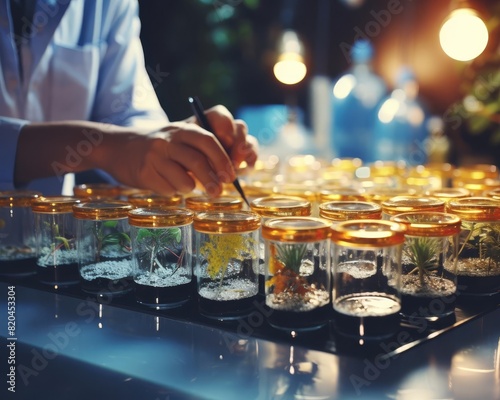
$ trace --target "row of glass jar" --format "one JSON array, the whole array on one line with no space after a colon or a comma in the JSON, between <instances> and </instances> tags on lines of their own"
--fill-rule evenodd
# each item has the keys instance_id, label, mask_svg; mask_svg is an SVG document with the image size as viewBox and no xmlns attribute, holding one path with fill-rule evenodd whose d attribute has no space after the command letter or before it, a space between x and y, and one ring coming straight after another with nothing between
<instances>
[{"instance_id":1,"label":"row of glass jar","mask_svg":"<svg viewBox=\"0 0 500 400\"><path fill-rule=\"evenodd\" d=\"M194 264L197 290L201 312L216 318L236 318L255 309L260 295L264 297L271 324L289 329L312 329L327 321L331 292L333 288L333 304L339 321L355 312L364 320L363 331L370 331L367 326L372 317L387 317L394 327L401 312L409 319L433 320L452 314L457 294L468 292L483 295L498 293L500 275L496 245L498 241L499 202L485 198L466 198L449 203L453 214L443 214L445 202L430 198L398 197L382 204L359 202L329 202L321 205L322 220L309 217L310 204L303 199L290 197L269 197L252 201L253 212L217 212L196 214L185 209L132 209L131 204L103 202L76 204L75 199L35 199L19 208L33 208L36 218L38 272L42 281L55 284L81 283L84 290L93 293L117 295L135 289L138 301L156 307L169 307L180 304L190 297ZM32 266L27 257L29 245L1 268L15 275ZM73 216L78 220L77 251L69 222ZM407 226L405 234L386 221L377 221L382 216ZM10 210L3 220L9 222L14 216L14 208L2 202L3 210ZM355 218L351 223L335 223L332 228L327 221ZM456 242L460 231L465 236L460 242L459 257ZM404 242L402 258L403 271L397 249ZM20 206L22 202L11 196L9 204ZM191 245L193 218L196 243ZM329 264L333 260L333 287ZM330 239L334 244L332 258L329 249ZM260 233L261 219L265 225ZM373 326L392 326L377 323ZM131 249L134 260L130 264ZM350 326L345 321L340 327Z\"/></svg>"}]
</instances>

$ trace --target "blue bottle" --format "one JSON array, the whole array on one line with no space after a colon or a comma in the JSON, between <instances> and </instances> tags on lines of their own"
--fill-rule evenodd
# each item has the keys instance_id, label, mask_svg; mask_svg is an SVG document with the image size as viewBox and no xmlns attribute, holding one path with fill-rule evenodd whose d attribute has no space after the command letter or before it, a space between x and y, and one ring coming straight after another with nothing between
<instances>
[{"instance_id":1,"label":"blue bottle","mask_svg":"<svg viewBox=\"0 0 500 400\"><path fill-rule=\"evenodd\" d=\"M353 64L349 70L336 81L333 87L331 133L332 152L335 157L346 158L356 157L365 162L373 161L371 148L373 133L373 125L380 102L387 92L387 88L384 81L372 71L371 64L373 56L373 47L368 40L357 40L351 49L352 60Z\"/></svg>"},{"instance_id":2,"label":"blue bottle","mask_svg":"<svg viewBox=\"0 0 500 400\"><path fill-rule=\"evenodd\" d=\"M374 128L373 159L387 161L404 161L408 166L424 164L427 162L427 155L426 144L429 134L427 123L428 117L423 105L418 96L418 84L415 76L411 69L404 67L399 71L396 87L384 100L378 110Z\"/></svg>"}]
</instances>

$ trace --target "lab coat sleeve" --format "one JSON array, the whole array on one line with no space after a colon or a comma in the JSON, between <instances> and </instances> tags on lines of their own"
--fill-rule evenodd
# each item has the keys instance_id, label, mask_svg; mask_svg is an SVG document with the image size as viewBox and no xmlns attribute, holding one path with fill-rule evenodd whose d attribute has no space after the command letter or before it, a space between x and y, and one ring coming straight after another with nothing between
<instances>
[{"instance_id":1,"label":"lab coat sleeve","mask_svg":"<svg viewBox=\"0 0 500 400\"><path fill-rule=\"evenodd\" d=\"M0 144L1 142L0 151L0 190L15 190L14 183L15 162L18 140L21 129L29 122L27 121L14 118L0 116Z\"/></svg>"},{"instance_id":2,"label":"lab coat sleeve","mask_svg":"<svg viewBox=\"0 0 500 400\"><path fill-rule=\"evenodd\" d=\"M167 74L155 68L145 66L144 55L140 39L140 24L137 1L131 0L117 3L119 8L116 12L106 14L113 16L107 36L103 38L106 42L99 73L99 84L97 90L92 119L127 126L131 126L153 130L161 127L168 123L168 119L157 98L154 87L163 84ZM152 79L149 78L147 67L151 72Z\"/></svg>"}]
</instances>

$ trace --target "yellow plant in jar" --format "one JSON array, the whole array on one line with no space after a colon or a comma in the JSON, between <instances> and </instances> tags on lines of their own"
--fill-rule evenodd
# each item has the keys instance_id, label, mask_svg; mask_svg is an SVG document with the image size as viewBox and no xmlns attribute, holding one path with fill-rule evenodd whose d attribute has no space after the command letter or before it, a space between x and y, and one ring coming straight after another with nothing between
<instances>
[{"instance_id":1,"label":"yellow plant in jar","mask_svg":"<svg viewBox=\"0 0 500 400\"><path fill-rule=\"evenodd\" d=\"M228 266L232 260L237 260L242 262L247 258L255 258L255 253L254 249L255 245L253 239L245 237L239 234L227 234L223 235L214 235L201 246L200 253L207 261L207 272L210 278L215 279L218 275L223 280Z\"/></svg>"}]
</instances>

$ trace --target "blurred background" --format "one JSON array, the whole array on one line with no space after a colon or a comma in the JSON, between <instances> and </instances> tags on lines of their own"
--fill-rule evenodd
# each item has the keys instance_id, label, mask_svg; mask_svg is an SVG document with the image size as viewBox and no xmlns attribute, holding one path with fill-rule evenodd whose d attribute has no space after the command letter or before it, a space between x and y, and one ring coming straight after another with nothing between
<instances>
[{"instance_id":1,"label":"blurred background","mask_svg":"<svg viewBox=\"0 0 500 400\"><path fill-rule=\"evenodd\" d=\"M367 133L358 137L356 147L381 147L374 153L360 155L364 162L386 158L402 159L411 164L444 161L459 164L471 162L500 164L500 79L499 30L500 4L493 0L455 1L413 0L184 0L180 1L140 0L141 33L148 70L160 100L171 120L186 118L191 114L187 96L198 95L207 108L218 103L225 104L236 116L244 118L261 143L263 154L276 152L277 147L286 154L309 153L328 158L360 156L340 139L347 126L357 119L354 105L343 100L358 90L361 95L372 94L370 106L374 116ZM452 12L461 7L473 8L486 24L489 36L483 52L471 60L459 61L447 56L440 43L440 29ZM296 49L306 69L304 77L296 83L281 83L272 70L286 48L285 35L288 31L297 42ZM360 86L360 81L339 80L345 75L356 76L353 67L363 62L381 85L376 98L374 86ZM396 146L384 155L383 149L400 138L406 131L415 147L412 154L399 154ZM457 38L459 48L466 47L468 38ZM370 46L355 52L356 42ZM404 111L406 116L395 125L396 119ZM412 132L418 123L423 133ZM285 144L280 143L287 128ZM341 119L348 114L347 122Z\"/></svg>"}]
</instances>

